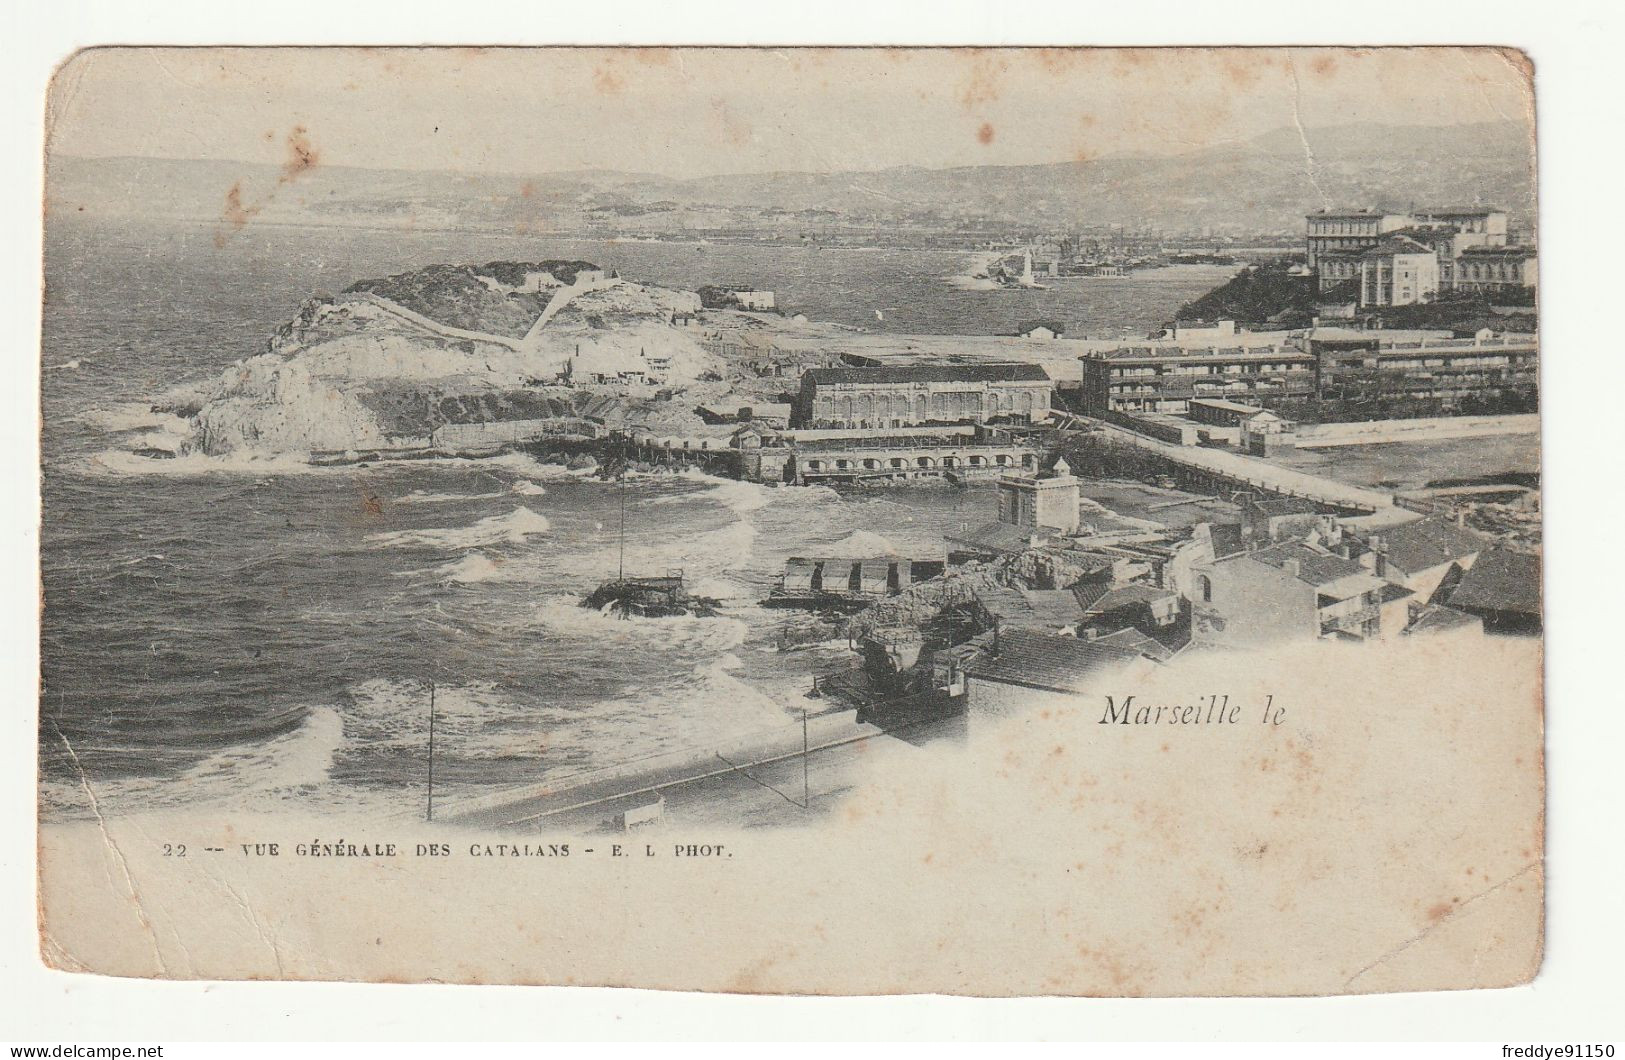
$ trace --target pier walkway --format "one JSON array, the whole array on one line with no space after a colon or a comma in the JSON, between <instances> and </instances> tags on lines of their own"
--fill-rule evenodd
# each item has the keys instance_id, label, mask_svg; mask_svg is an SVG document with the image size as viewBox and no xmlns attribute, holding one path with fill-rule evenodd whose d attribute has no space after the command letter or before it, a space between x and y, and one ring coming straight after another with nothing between
<instances>
[{"instance_id":1,"label":"pier walkway","mask_svg":"<svg viewBox=\"0 0 1625 1060\"><path fill-rule=\"evenodd\" d=\"M1104 421L1096 421L1113 437L1152 451L1196 478L1212 484L1255 489L1277 496L1302 498L1327 507L1370 513L1393 507L1397 501L1392 494L1351 485L1273 464L1266 460L1218 449L1172 445Z\"/></svg>"}]
</instances>

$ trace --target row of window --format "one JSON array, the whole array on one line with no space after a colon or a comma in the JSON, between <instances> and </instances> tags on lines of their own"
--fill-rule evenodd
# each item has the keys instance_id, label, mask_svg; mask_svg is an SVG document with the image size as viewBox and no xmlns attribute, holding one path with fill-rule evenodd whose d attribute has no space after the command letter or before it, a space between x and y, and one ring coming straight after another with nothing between
<instances>
[{"instance_id":1,"label":"row of window","mask_svg":"<svg viewBox=\"0 0 1625 1060\"><path fill-rule=\"evenodd\" d=\"M916 394L865 394L818 397L815 416L827 420L922 420L934 415L940 418L963 413L1033 413L1049 407L1049 394L1033 390L1009 392L994 390L984 393L980 391L940 391L930 395Z\"/></svg>"},{"instance_id":2,"label":"row of window","mask_svg":"<svg viewBox=\"0 0 1625 1060\"><path fill-rule=\"evenodd\" d=\"M951 468L962 466L975 467L1021 467L1030 469L1037 465L1035 456L1029 453L1022 456L1019 462L1007 454L997 454L991 459L979 454L973 454L966 458L951 455L943 457L940 462L930 456L920 456L912 459L899 457L888 458L865 458L858 460L839 458L832 461L820 459L810 459L805 462L805 469L810 472L829 470L892 470Z\"/></svg>"}]
</instances>

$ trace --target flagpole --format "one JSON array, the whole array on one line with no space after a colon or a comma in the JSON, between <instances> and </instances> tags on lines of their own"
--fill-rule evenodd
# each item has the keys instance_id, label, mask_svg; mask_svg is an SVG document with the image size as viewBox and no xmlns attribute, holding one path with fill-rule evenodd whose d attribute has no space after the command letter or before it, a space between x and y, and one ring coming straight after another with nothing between
<instances>
[{"instance_id":1,"label":"flagpole","mask_svg":"<svg viewBox=\"0 0 1625 1060\"><path fill-rule=\"evenodd\" d=\"M431 681L429 685L430 712L428 746L428 782L426 820L433 821L434 738L435 732L435 684Z\"/></svg>"}]
</instances>

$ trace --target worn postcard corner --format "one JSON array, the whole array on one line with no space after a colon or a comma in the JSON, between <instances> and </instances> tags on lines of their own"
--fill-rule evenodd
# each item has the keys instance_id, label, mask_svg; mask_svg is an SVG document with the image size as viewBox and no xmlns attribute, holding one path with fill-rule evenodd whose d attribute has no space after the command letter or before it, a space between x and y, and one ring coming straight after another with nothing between
<instances>
[{"instance_id":1,"label":"worn postcard corner","mask_svg":"<svg viewBox=\"0 0 1625 1060\"><path fill-rule=\"evenodd\" d=\"M1315 995L1518 986L1537 976L1542 955L1544 814L1538 288L1532 65L1520 50L1489 48L1073 49L92 49L67 60L52 82L46 150L39 868L41 957L52 969L127 977L597 985L747 993L1140 996Z\"/></svg>"}]
</instances>

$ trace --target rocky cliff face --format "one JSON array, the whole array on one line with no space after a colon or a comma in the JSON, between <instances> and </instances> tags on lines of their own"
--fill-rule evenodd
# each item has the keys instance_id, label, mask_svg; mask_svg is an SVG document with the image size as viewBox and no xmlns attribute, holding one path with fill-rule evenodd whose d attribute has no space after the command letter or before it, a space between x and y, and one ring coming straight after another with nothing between
<instances>
[{"instance_id":1,"label":"rocky cliff face","mask_svg":"<svg viewBox=\"0 0 1625 1060\"><path fill-rule=\"evenodd\" d=\"M194 432L184 448L213 455L239 451L282 453L424 445L437 422L433 411L443 398L508 393L556 378L572 358L598 358L612 363L661 364L672 384L682 385L717 367L716 358L701 349L691 331L670 326L672 314L698 310L696 294L611 280L594 283L575 275L590 263L571 263L571 284L560 283L537 267L514 264L499 280L468 267L439 266L383 281L365 281L341 296L313 298L268 340L265 353L239 362L205 385L171 397L170 406L192 413ZM539 327L533 325L561 289L571 293ZM488 331L479 309L501 306ZM514 286L501 282L530 275L532 281ZM409 304L397 303L379 291L401 295Z\"/></svg>"}]
</instances>

